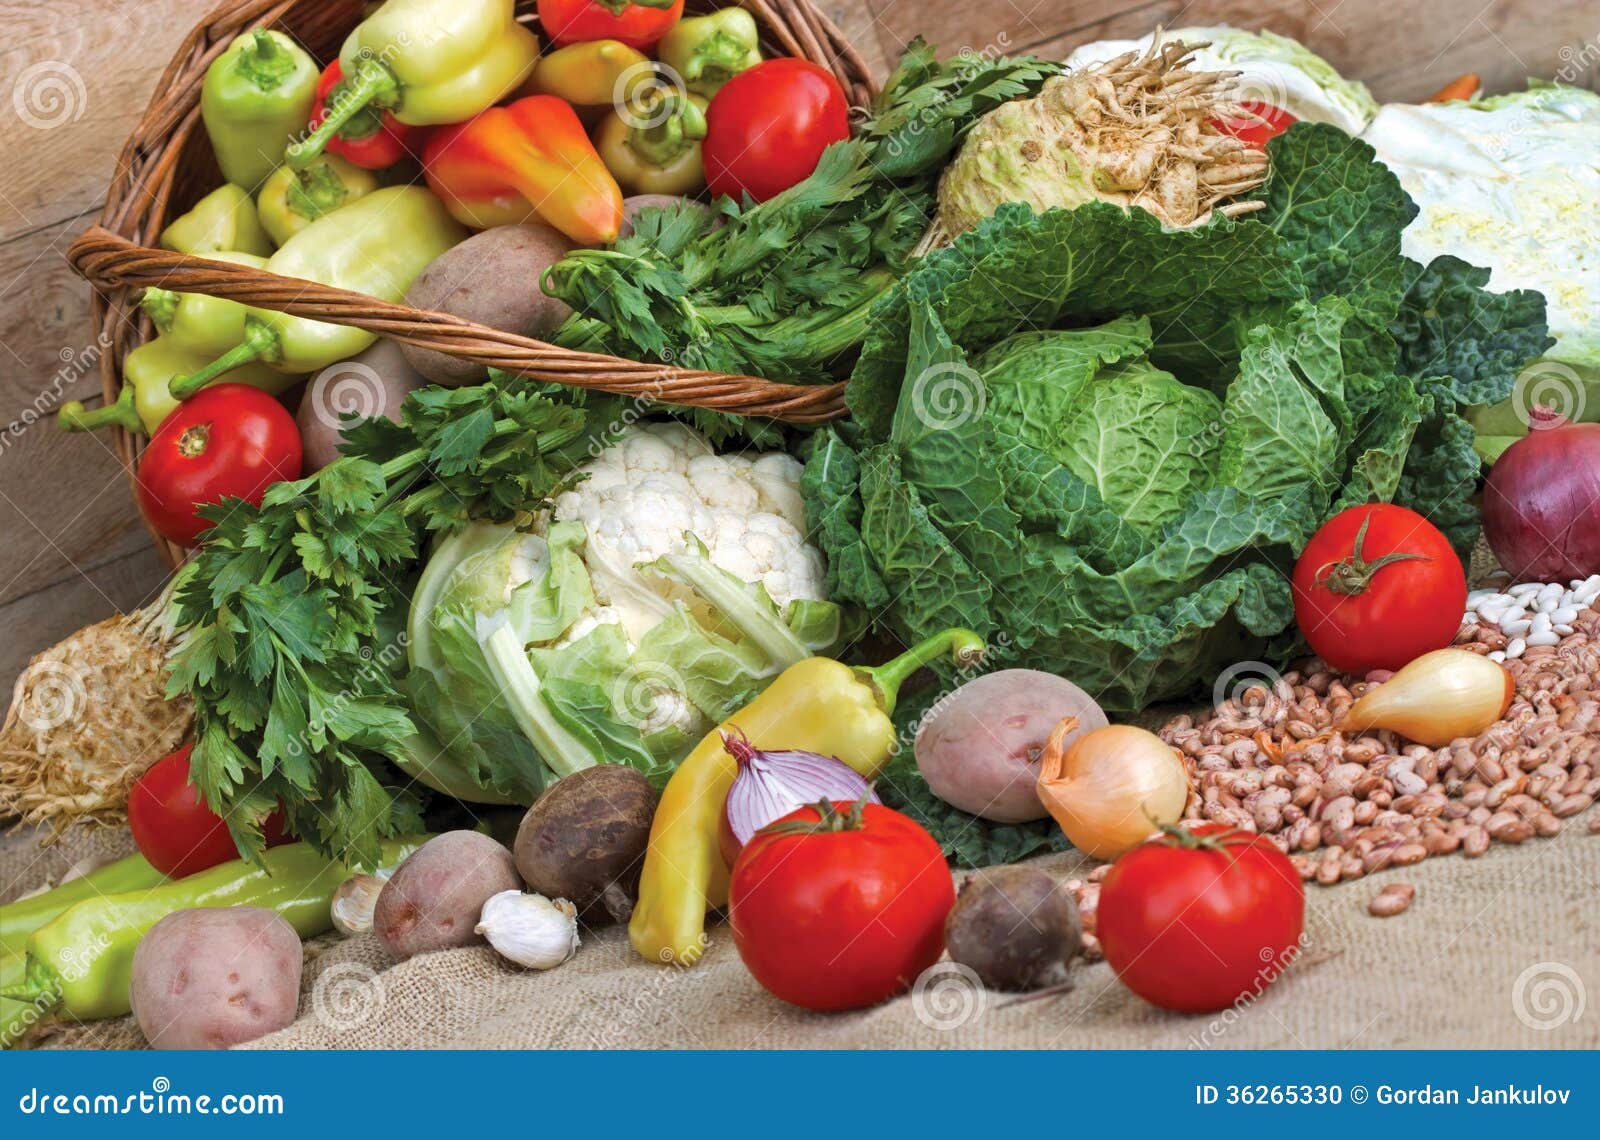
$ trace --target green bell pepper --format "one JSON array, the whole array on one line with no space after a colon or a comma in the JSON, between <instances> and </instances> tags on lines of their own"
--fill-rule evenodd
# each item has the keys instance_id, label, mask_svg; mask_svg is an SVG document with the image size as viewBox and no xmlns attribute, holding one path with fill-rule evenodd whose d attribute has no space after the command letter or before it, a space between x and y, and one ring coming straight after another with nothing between
<instances>
[{"instance_id":1,"label":"green bell pepper","mask_svg":"<svg viewBox=\"0 0 1600 1140\"><path fill-rule=\"evenodd\" d=\"M261 854L259 867L237 859L149 889L91 899L76 904L33 932L27 943L24 981L6 987L0 997L30 1003L43 1010L63 1012L83 1021L128 1014L133 954L142 936L160 919L184 909L247 906L271 909L286 919L302 937L312 937L331 929L330 906L334 892L354 872L330 860L301 841L269 849ZM415 838L382 843L382 866L392 868L424 840Z\"/></svg>"},{"instance_id":2,"label":"green bell pepper","mask_svg":"<svg viewBox=\"0 0 1600 1140\"><path fill-rule=\"evenodd\" d=\"M234 38L228 49L215 59L206 72L200 96L201 115L221 172L229 182L253 191L281 163L284 149L305 130L313 104L320 72L312 57L284 33L258 28Z\"/></svg>"},{"instance_id":3,"label":"green bell pepper","mask_svg":"<svg viewBox=\"0 0 1600 1140\"><path fill-rule=\"evenodd\" d=\"M414 280L431 261L466 237L466 230L449 215L441 201L424 187L406 186L379 189L314 221L288 241L266 264L269 272L363 293L392 302L401 301ZM376 333L264 309L249 308L241 341L205 366L171 384L172 394L182 400L238 366L259 360L283 372L314 372L361 352L376 340Z\"/></svg>"},{"instance_id":4,"label":"green bell pepper","mask_svg":"<svg viewBox=\"0 0 1600 1140\"><path fill-rule=\"evenodd\" d=\"M169 224L160 235L159 243L162 248L181 253L200 256L226 251L249 253L264 257L272 255L274 245L260 222L255 206L248 191L229 182L204 197L188 212Z\"/></svg>"},{"instance_id":5,"label":"green bell pepper","mask_svg":"<svg viewBox=\"0 0 1600 1140\"><path fill-rule=\"evenodd\" d=\"M90 431L116 424L133 433L152 435L181 401L170 393L171 381L205 367L212 357L180 347L165 337L157 336L129 352L123 363L123 387L116 402L88 411L80 401L66 402L58 412L58 426L67 431ZM277 395L299 381L299 376L289 375L260 363L249 363L218 378L230 382L243 383Z\"/></svg>"},{"instance_id":6,"label":"green bell pepper","mask_svg":"<svg viewBox=\"0 0 1600 1140\"><path fill-rule=\"evenodd\" d=\"M519 88L532 74L540 52L536 35L515 20L515 0L388 0L347 36L339 55L346 88L341 98L311 135L288 149L287 162L297 168L307 166L346 121L370 104L388 110L402 123L420 126L461 122L471 118Z\"/></svg>"},{"instance_id":7,"label":"green bell pepper","mask_svg":"<svg viewBox=\"0 0 1600 1140\"><path fill-rule=\"evenodd\" d=\"M728 7L707 15L680 20L658 43L659 60L681 76L689 90L709 98L733 76L761 62L758 27L753 16L743 8Z\"/></svg>"},{"instance_id":8,"label":"green bell pepper","mask_svg":"<svg viewBox=\"0 0 1600 1140\"><path fill-rule=\"evenodd\" d=\"M333 154L325 154L302 170L282 165L265 180L257 196L257 205L261 223L274 240L281 245L316 219L338 208L350 204L380 187L377 175Z\"/></svg>"}]
</instances>

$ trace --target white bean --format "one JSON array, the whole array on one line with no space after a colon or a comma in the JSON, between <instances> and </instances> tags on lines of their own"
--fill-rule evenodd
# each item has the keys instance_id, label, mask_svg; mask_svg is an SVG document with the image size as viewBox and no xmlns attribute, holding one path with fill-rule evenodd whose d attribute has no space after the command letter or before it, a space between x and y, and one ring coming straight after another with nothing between
<instances>
[{"instance_id":1,"label":"white bean","mask_svg":"<svg viewBox=\"0 0 1600 1140\"><path fill-rule=\"evenodd\" d=\"M1549 632L1553 624L1549 615L1544 613L1539 613L1532 616L1530 628L1532 632L1537 633Z\"/></svg>"},{"instance_id":2,"label":"white bean","mask_svg":"<svg viewBox=\"0 0 1600 1140\"><path fill-rule=\"evenodd\" d=\"M1553 628L1554 632L1564 637L1570 635L1574 632L1575 626L1568 624L1556 624Z\"/></svg>"},{"instance_id":3,"label":"white bean","mask_svg":"<svg viewBox=\"0 0 1600 1140\"><path fill-rule=\"evenodd\" d=\"M1531 594L1537 594L1543 587L1541 583L1522 583L1524 584L1513 585L1507 592L1514 597L1520 598L1525 597Z\"/></svg>"},{"instance_id":4,"label":"white bean","mask_svg":"<svg viewBox=\"0 0 1600 1140\"><path fill-rule=\"evenodd\" d=\"M1498 625L1506 618L1506 612L1500 608L1486 605L1475 612L1468 611L1468 620L1480 620L1489 624Z\"/></svg>"},{"instance_id":5,"label":"white bean","mask_svg":"<svg viewBox=\"0 0 1600 1140\"><path fill-rule=\"evenodd\" d=\"M1488 654L1488 658L1498 663L1503 663L1506 659L1506 654L1504 651L1496 650Z\"/></svg>"},{"instance_id":6,"label":"white bean","mask_svg":"<svg viewBox=\"0 0 1600 1140\"><path fill-rule=\"evenodd\" d=\"M1535 634L1531 632L1526 638L1527 647L1544 646L1556 646L1559 642L1560 636L1552 630Z\"/></svg>"},{"instance_id":7,"label":"white bean","mask_svg":"<svg viewBox=\"0 0 1600 1140\"><path fill-rule=\"evenodd\" d=\"M1558 608L1552 612L1550 616L1553 624L1571 624L1577 619L1577 609L1569 605Z\"/></svg>"},{"instance_id":8,"label":"white bean","mask_svg":"<svg viewBox=\"0 0 1600 1140\"><path fill-rule=\"evenodd\" d=\"M1525 635L1530 631L1532 623L1528 620L1524 619L1515 620L1508 618L1499 623L1501 630L1507 637L1513 637Z\"/></svg>"},{"instance_id":9,"label":"white bean","mask_svg":"<svg viewBox=\"0 0 1600 1140\"><path fill-rule=\"evenodd\" d=\"M1507 659L1515 659L1521 657L1525 651L1527 644L1523 638L1514 638L1506 645L1503 656Z\"/></svg>"}]
</instances>

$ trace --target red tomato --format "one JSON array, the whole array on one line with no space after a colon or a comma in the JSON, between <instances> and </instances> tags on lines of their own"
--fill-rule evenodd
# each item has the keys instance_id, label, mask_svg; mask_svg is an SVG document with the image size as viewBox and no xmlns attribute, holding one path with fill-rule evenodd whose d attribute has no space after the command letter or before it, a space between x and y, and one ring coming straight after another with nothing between
<instances>
[{"instance_id":1,"label":"red tomato","mask_svg":"<svg viewBox=\"0 0 1600 1140\"><path fill-rule=\"evenodd\" d=\"M1449 646L1459 629L1466 604L1467 588L1463 566L1444 534L1415 511L1385 503L1349 508L1322 525L1296 562L1292 581L1297 624L1313 650L1335 669L1360 676L1375 669L1396 670L1426 652Z\"/></svg>"},{"instance_id":2,"label":"red tomato","mask_svg":"<svg viewBox=\"0 0 1600 1140\"><path fill-rule=\"evenodd\" d=\"M409 153L420 151L427 128L401 123L390 111L369 107L360 111L342 127L327 144L326 151L339 155L358 167L370 170L381 170L393 165ZM339 60L334 60L323 72L317 86L315 100L309 122L310 128L315 129L327 117L327 103L338 101L339 93L335 91L344 81Z\"/></svg>"},{"instance_id":3,"label":"red tomato","mask_svg":"<svg viewBox=\"0 0 1600 1140\"><path fill-rule=\"evenodd\" d=\"M1183 1012L1216 1011L1261 991L1285 969L1299 948L1304 916L1304 887L1293 866L1269 839L1216 824L1203 824L1188 832L1164 835L1148 841L1118 859L1101 887L1095 928L1105 957L1123 983L1154 1005Z\"/></svg>"},{"instance_id":4,"label":"red tomato","mask_svg":"<svg viewBox=\"0 0 1600 1140\"><path fill-rule=\"evenodd\" d=\"M154 868L172 877L182 877L239 857L224 821L206 806L197 790L189 782L189 766L192 744L188 744L154 764L131 788L127 805L129 825L139 851ZM273 812L263 824L268 847L288 842L281 813Z\"/></svg>"},{"instance_id":5,"label":"red tomato","mask_svg":"<svg viewBox=\"0 0 1600 1140\"><path fill-rule=\"evenodd\" d=\"M809 61L793 58L769 59L734 76L715 94L707 110L707 133L701 149L708 185L713 196L726 194L737 201L746 191L755 201L764 201L805 179L813 172L826 146L849 137L848 107L844 91L831 73Z\"/></svg>"},{"instance_id":6,"label":"red tomato","mask_svg":"<svg viewBox=\"0 0 1600 1140\"><path fill-rule=\"evenodd\" d=\"M740 852L731 872L729 914L736 946L745 965L768 991L788 1002L818 1011L867 1007L906 990L943 952L945 919L954 902L953 880L938 845L924 829L902 814L877 804L855 805L840 800L824 822L816 807L801 808L755 834Z\"/></svg>"},{"instance_id":7,"label":"red tomato","mask_svg":"<svg viewBox=\"0 0 1600 1140\"><path fill-rule=\"evenodd\" d=\"M618 40L641 51L649 51L678 21L683 14L684 0L579 0L538 0L537 13L543 30L556 46L602 39Z\"/></svg>"},{"instance_id":8,"label":"red tomato","mask_svg":"<svg viewBox=\"0 0 1600 1140\"><path fill-rule=\"evenodd\" d=\"M199 517L195 507L235 496L258 505L269 484L300 477L303 447L293 417L274 397L258 389L237 383L221 383L201 390L174 410L156 431L140 460L136 492L144 513L163 537L189 547L211 523Z\"/></svg>"},{"instance_id":9,"label":"red tomato","mask_svg":"<svg viewBox=\"0 0 1600 1140\"><path fill-rule=\"evenodd\" d=\"M1281 108L1263 102L1247 101L1238 105L1259 117L1260 121L1244 118L1215 118L1210 121L1213 128L1220 132L1237 138L1251 148L1264 150L1268 141L1281 134L1298 121L1296 117Z\"/></svg>"}]
</instances>

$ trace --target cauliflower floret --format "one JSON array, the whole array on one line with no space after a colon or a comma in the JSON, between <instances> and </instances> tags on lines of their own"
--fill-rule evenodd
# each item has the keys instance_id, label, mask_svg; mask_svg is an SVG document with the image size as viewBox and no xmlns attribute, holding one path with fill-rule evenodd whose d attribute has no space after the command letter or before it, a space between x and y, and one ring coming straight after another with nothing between
<instances>
[{"instance_id":1,"label":"cauliflower floret","mask_svg":"<svg viewBox=\"0 0 1600 1140\"><path fill-rule=\"evenodd\" d=\"M588 560L598 602L615 610L631 641L636 641L669 610L672 600L687 599L685 589L639 573L634 567L689 548L692 536L706 546L712 564L746 581L761 584L780 608L796 598L824 600L824 566L821 554L804 540L804 508L798 487L802 465L784 453L717 456L705 439L681 423L636 425L585 467L586 477L554 500L554 519L582 521L589 536Z\"/></svg>"},{"instance_id":2,"label":"cauliflower floret","mask_svg":"<svg viewBox=\"0 0 1600 1140\"><path fill-rule=\"evenodd\" d=\"M758 510L760 497L756 488L739 474L738 469L721 457L710 455L695 458L688 463L687 478L703 502L712 506L747 513Z\"/></svg>"}]
</instances>

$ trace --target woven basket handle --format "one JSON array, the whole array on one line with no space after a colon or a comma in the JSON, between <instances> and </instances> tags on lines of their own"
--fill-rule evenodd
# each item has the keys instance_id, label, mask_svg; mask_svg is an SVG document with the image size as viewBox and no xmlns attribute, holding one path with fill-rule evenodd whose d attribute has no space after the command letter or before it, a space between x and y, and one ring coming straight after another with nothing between
<instances>
[{"instance_id":1,"label":"woven basket handle","mask_svg":"<svg viewBox=\"0 0 1600 1140\"><path fill-rule=\"evenodd\" d=\"M74 240L67 257L76 270L101 291L158 287L178 292L199 292L289 314L345 325L531 378L665 403L707 408L742 415L768 417L799 424L824 422L844 416L843 383L811 386L783 384L763 379L639 362L563 348L435 311L420 310L353 292L243 266L140 246L97 225Z\"/></svg>"}]
</instances>

